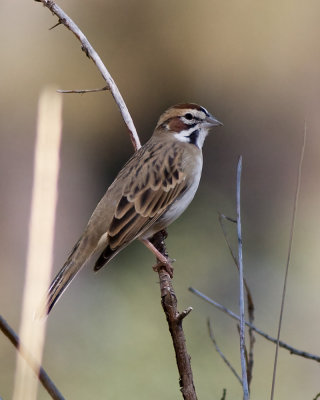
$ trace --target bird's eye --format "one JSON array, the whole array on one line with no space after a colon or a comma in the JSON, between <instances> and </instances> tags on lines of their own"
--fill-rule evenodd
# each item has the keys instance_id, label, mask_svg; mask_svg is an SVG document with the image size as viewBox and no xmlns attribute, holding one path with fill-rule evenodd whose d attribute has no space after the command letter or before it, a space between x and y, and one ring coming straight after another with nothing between
<instances>
[{"instance_id":1,"label":"bird's eye","mask_svg":"<svg viewBox=\"0 0 320 400\"><path fill-rule=\"evenodd\" d=\"M192 120L193 119L193 115L191 113L187 113L186 112L185 117L187 120Z\"/></svg>"}]
</instances>

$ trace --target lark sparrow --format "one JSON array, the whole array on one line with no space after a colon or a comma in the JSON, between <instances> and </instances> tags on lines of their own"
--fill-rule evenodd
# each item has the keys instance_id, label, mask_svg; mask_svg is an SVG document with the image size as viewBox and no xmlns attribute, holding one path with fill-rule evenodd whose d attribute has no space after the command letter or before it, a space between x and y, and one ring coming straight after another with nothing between
<instances>
[{"instance_id":1,"label":"lark sparrow","mask_svg":"<svg viewBox=\"0 0 320 400\"><path fill-rule=\"evenodd\" d=\"M181 215L193 199L199 184L202 168L202 146L210 128L222 124L216 119L204 108L196 104L179 104L170 108L161 115L152 136L147 143L135 152L119 173L97 206L92 215L83 234L74 247L68 259L50 286L45 309L49 312L72 280L86 262L93 254L100 253L94 267L95 272L105 265L118 253L134 240L138 238L146 244L156 255L162 261L170 265L157 251L148 240L156 233L165 228Z\"/></svg>"}]
</instances>

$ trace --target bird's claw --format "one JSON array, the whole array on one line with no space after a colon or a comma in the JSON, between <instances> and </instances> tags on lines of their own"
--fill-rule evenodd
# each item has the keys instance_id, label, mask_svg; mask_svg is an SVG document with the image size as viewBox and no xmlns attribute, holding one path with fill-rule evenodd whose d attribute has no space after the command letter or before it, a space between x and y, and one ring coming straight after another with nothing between
<instances>
[{"instance_id":1,"label":"bird's claw","mask_svg":"<svg viewBox=\"0 0 320 400\"><path fill-rule=\"evenodd\" d=\"M155 272L159 272L162 269L164 269L169 275L172 280L173 276L173 273L174 269L170 263L176 260L169 259L165 262L159 261L158 262L155 266L152 267Z\"/></svg>"}]
</instances>

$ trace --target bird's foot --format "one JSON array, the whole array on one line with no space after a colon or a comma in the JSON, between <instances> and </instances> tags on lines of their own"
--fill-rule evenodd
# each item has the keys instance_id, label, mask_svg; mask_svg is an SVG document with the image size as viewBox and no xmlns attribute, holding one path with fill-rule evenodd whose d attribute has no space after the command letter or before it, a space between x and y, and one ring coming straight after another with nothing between
<instances>
[{"instance_id":1,"label":"bird's foot","mask_svg":"<svg viewBox=\"0 0 320 400\"><path fill-rule=\"evenodd\" d=\"M166 259L166 262L165 260L161 261L157 261L159 262L154 266L153 265L153 269L155 272L159 272L162 269L164 269L169 275L172 280L173 277L173 273L174 269L171 264L171 263L175 261L175 260L170 259Z\"/></svg>"},{"instance_id":2,"label":"bird's foot","mask_svg":"<svg viewBox=\"0 0 320 400\"><path fill-rule=\"evenodd\" d=\"M169 275L171 279L173 276L173 268L171 264L176 260L167 257L158 250L153 244L153 243L148 240L144 239L140 239L145 246L150 250L151 250L156 257L158 262L157 263L153 268L154 271L158 272L162 269L164 269Z\"/></svg>"}]
</instances>

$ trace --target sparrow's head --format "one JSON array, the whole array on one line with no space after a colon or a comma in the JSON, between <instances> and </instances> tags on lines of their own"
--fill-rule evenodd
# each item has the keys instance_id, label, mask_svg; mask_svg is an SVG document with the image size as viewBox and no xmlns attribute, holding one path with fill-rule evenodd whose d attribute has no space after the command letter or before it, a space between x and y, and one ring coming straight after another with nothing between
<instances>
[{"instance_id":1,"label":"sparrow's head","mask_svg":"<svg viewBox=\"0 0 320 400\"><path fill-rule=\"evenodd\" d=\"M160 117L153 135L171 134L179 141L195 145L201 149L206 136L207 136L209 129L213 127L223 125L223 124L210 114L205 108L193 103L189 103L185 104L178 104L165 111Z\"/></svg>"}]
</instances>

